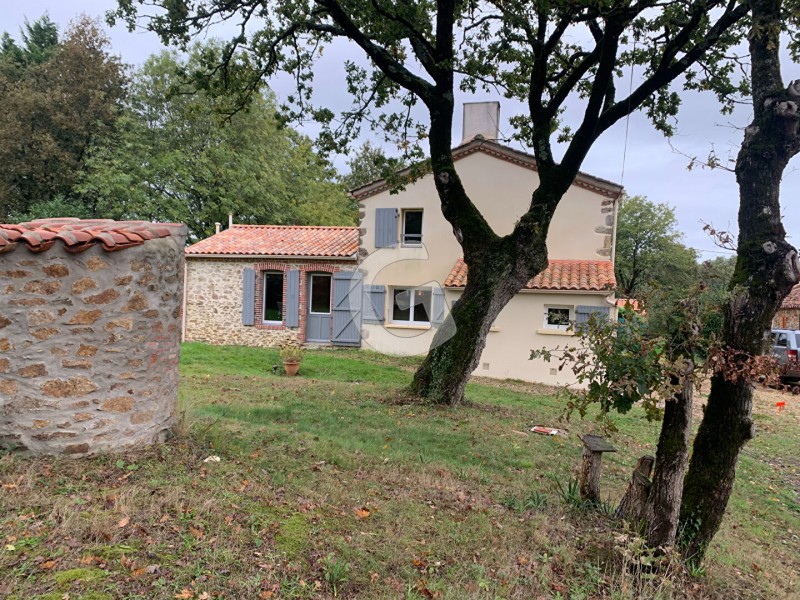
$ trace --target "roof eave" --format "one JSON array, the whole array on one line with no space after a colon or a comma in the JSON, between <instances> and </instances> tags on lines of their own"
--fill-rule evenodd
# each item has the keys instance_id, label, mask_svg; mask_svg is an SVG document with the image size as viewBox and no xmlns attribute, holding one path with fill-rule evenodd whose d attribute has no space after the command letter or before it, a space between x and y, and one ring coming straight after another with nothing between
<instances>
[{"instance_id":1,"label":"roof eave","mask_svg":"<svg viewBox=\"0 0 800 600\"><path fill-rule=\"evenodd\" d=\"M452 150L454 162L478 151L506 160L532 170L538 171L536 160L534 156L525 152L485 139L476 138L457 147ZM586 173L579 172L575 179L574 184L603 196L617 200L622 196L624 189L621 185ZM390 188L388 181L384 178L366 184L358 188L350 190L350 194L359 201L377 194ZM400 178L407 176L411 171L411 166L396 173Z\"/></svg>"},{"instance_id":2,"label":"roof eave","mask_svg":"<svg viewBox=\"0 0 800 600\"><path fill-rule=\"evenodd\" d=\"M286 255L264 254L220 253L187 253L184 254L187 259L204 258L252 259L291 260L324 260L353 261L357 261L357 252L347 256L305 255Z\"/></svg>"},{"instance_id":3,"label":"roof eave","mask_svg":"<svg viewBox=\"0 0 800 600\"><path fill-rule=\"evenodd\" d=\"M538 288L534 289L530 288L523 288L517 292L520 293L539 293L572 294L581 293L579 294L607 295L614 292L615 288L603 290L571 289L542 289ZM455 291L462 291L466 288L463 286L444 286L444 289Z\"/></svg>"}]
</instances>

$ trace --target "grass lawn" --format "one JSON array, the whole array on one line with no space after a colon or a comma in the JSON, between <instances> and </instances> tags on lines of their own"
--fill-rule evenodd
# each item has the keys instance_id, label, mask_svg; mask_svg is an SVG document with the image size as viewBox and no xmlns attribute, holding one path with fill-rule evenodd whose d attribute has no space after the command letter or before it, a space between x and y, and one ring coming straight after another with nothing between
<instances>
[{"instance_id":1,"label":"grass lawn","mask_svg":"<svg viewBox=\"0 0 800 600\"><path fill-rule=\"evenodd\" d=\"M356 351L309 351L298 379L272 373L277 351L187 344L182 357L181 415L172 440L141 452L76 460L0 455L0 597L27 600L331 598L785 598L800 597L800 399L785 395L786 408L778 413L775 393L759 393L756 409L757 437L743 452L730 509L703 571L688 573L674 564L664 573L636 578L626 566L640 554L639 542L606 514L622 493L638 456L652 452L659 427L636 410L618 419L619 431L609 437L620 452L605 455L602 479L607 511L586 511L575 502L569 487L582 457L579 435L596 429L592 420L557 423L563 403L543 388L512 382L476 382L468 386L468 406L450 410L406 404L401 391L411 378L415 361ZM565 438L527 434L532 425L558 425L570 433Z\"/></svg>"}]
</instances>

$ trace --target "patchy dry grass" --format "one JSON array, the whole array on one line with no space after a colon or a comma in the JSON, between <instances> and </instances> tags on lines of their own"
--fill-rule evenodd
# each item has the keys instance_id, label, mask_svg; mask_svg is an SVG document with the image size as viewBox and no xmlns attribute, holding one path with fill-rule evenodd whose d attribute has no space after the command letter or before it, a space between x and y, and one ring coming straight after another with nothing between
<instances>
[{"instance_id":1,"label":"patchy dry grass","mask_svg":"<svg viewBox=\"0 0 800 600\"><path fill-rule=\"evenodd\" d=\"M570 436L550 438L526 433L531 425L555 425L562 405L542 388L516 383L473 383L468 388L469 406L453 410L403 404L401 392L415 363L356 351L310 352L298 380L271 374L278 354L262 350L191 345L184 347L181 419L173 440L139 453L103 456L81 461L0 456L0 596L19 599L326 598L796 598L800 568L798 483L800 406L797 397L760 394L757 405L758 438L744 450L731 509L711 550L704 573L687 573L674 562L656 577L634 577L626 566L634 559L650 560L637 541L604 514L572 507L555 490L575 476L581 453L578 435L594 428L591 421L560 424ZM603 493L610 499L618 498L639 455L652 450L658 427L635 411L621 419L612 441L620 451L604 458ZM786 408L779 413L776 401L785 400Z\"/></svg>"}]
</instances>

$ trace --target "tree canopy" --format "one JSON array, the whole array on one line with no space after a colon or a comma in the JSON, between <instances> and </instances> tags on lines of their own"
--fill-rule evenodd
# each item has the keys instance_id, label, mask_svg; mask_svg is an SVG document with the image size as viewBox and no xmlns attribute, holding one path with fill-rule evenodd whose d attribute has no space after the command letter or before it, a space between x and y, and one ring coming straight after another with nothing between
<instances>
[{"instance_id":1,"label":"tree canopy","mask_svg":"<svg viewBox=\"0 0 800 600\"><path fill-rule=\"evenodd\" d=\"M84 164L87 147L113 130L125 91L126 77L120 60L110 53L108 39L96 22L83 17L72 23L62 39L58 38L57 27L46 17L25 25L20 46L6 33L0 41L0 140L0 217L7 220L10 215L24 213L32 205L50 201L58 195L68 196Z\"/></svg>"},{"instance_id":2,"label":"tree canopy","mask_svg":"<svg viewBox=\"0 0 800 600\"><path fill-rule=\"evenodd\" d=\"M730 109L735 62L726 60L728 49L740 40L738 27L749 7L732 0L694 0L585 2L508 0L503 2L420 0L399 3L386 0L284 0L256 4L246 0L120 0L115 16L136 27L139 6L159 6L145 22L167 42L184 46L213 23L226 21L239 26L218 64L208 64L202 79L210 89L224 81L244 96L275 72L290 72L297 88L282 107L287 118L313 118L322 123L322 143L342 151L366 124L398 139L409 155L428 141L431 168L444 217L449 221L471 272L466 288L450 313L457 330L451 338L444 328L416 375L410 391L432 402L456 404L463 399L465 384L477 364L492 322L519 289L548 265L546 241L550 220L595 140L612 125L635 110L644 110L657 128L669 134L681 97L669 86L681 77L684 88L716 90L723 111ZM540 185L532 191L530 207L508 236L498 236L471 200L456 171L451 151L456 89L492 90L525 103L529 113L514 120L515 136L530 146L536 158ZM337 116L327 104L328 95L314 93L314 66L326 46L335 39L346 39L363 52L365 61L345 63L345 86L354 101L351 108ZM617 94L619 81L626 66L640 73L629 93ZM420 102L427 109L428 123L415 122L412 109ZM580 107L576 124L564 120L566 103ZM560 158L554 151L559 140L566 145Z\"/></svg>"},{"instance_id":3,"label":"tree canopy","mask_svg":"<svg viewBox=\"0 0 800 600\"><path fill-rule=\"evenodd\" d=\"M373 145L370 141L366 141L351 155L347 162L349 172L341 177L342 184L350 191L379 179L390 177L405 166L401 158L388 157L381 147Z\"/></svg>"},{"instance_id":4,"label":"tree canopy","mask_svg":"<svg viewBox=\"0 0 800 600\"><path fill-rule=\"evenodd\" d=\"M278 123L270 94L257 94L245 108L226 115L229 98L195 90L183 74L197 68L203 57L218 51L214 43L194 47L188 59L183 60L174 52L165 51L148 59L132 80L124 114L120 117L115 135L90 149L86 172L76 190L96 214L119 218L132 218L186 222L192 238L198 239L214 233L214 222L227 222L227 213L232 212L238 222L281 224L353 224L355 217L343 189L333 181L335 173L330 165L316 155L308 138Z\"/></svg>"},{"instance_id":5,"label":"tree canopy","mask_svg":"<svg viewBox=\"0 0 800 600\"><path fill-rule=\"evenodd\" d=\"M674 209L666 204L652 202L641 196L633 196L623 200L619 210L617 222L615 268L619 295L628 298L637 298L650 287L668 287L683 294L696 279L697 267L697 253L682 243L683 235L679 229Z\"/></svg>"}]
</instances>

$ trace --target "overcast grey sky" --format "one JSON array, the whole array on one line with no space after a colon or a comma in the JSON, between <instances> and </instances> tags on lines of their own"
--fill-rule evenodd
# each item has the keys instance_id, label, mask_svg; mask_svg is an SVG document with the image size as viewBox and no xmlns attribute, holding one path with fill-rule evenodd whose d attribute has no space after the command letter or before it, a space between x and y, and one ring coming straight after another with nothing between
<instances>
[{"instance_id":1,"label":"overcast grey sky","mask_svg":"<svg viewBox=\"0 0 800 600\"><path fill-rule=\"evenodd\" d=\"M585 172L623 184L630 195L644 195L653 201L674 205L687 244L701 251L704 257L711 258L720 252L702 231L703 222L711 222L718 228L736 230L738 192L734 175L723 170L687 169L688 160L684 154L705 157L713 146L720 156L735 155L742 136L741 128L750 121L749 107L742 107L732 115L720 115L718 106L712 94L685 94L676 136L669 142L652 128L642 114L634 114L627 125L627 153L625 153L626 123L622 122L604 134L592 149L583 166ZM93 17L103 17L105 11L116 6L115 0L0 0L0 31L8 31L16 38L25 17L32 21L47 12L63 31L70 20L82 12ZM326 64L317 71L316 86L343 109L347 106L341 66L345 57L359 59L359 50L340 43L326 54ZM122 25L108 29L114 51L127 63L137 65L162 47L154 35L144 32L129 33ZM800 196L800 159L796 159L786 172L782 185L782 203L786 227L793 244L800 244L800 207L795 200ZM510 131L507 119L525 108L500 98L485 94L470 96L462 94L458 101L501 100L501 133ZM269 83L279 97L290 92L289 82L280 79ZM784 63L785 80L800 78L800 66ZM453 138L460 141L460 122Z\"/></svg>"}]
</instances>

